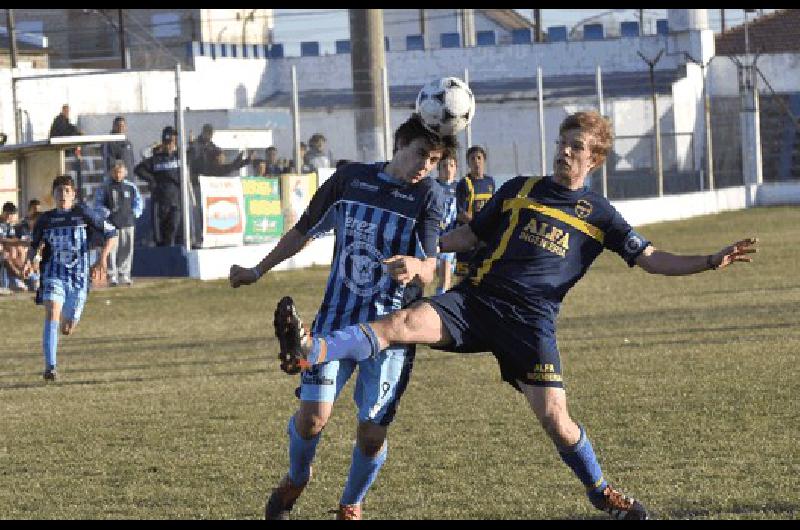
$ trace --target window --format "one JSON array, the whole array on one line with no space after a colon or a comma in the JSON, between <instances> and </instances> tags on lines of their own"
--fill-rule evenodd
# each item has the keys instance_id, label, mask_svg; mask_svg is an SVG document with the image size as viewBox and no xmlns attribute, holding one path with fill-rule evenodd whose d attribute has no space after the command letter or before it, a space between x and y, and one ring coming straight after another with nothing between
<instances>
[{"instance_id":1,"label":"window","mask_svg":"<svg viewBox=\"0 0 800 530\"><path fill-rule=\"evenodd\" d=\"M160 38L177 37L181 36L181 24L180 15L176 13L159 13L151 15L152 32L154 37Z\"/></svg>"},{"instance_id":2,"label":"window","mask_svg":"<svg viewBox=\"0 0 800 530\"><path fill-rule=\"evenodd\" d=\"M668 23L668 19L658 19L656 22L656 29L657 29L656 33L659 35L668 35L669 33Z\"/></svg>"},{"instance_id":3,"label":"window","mask_svg":"<svg viewBox=\"0 0 800 530\"><path fill-rule=\"evenodd\" d=\"M453 48L460 47L461 41L461 37L459 33L440 33L440 44L442 48Z\"/></svg>"},{"instance_id":4,"label":"window","mask_svg":"<svg viewBox=\"0 0 800 530\"><path fill-rule=\"evenodd\" d=\"M319 56L319 42L315 41L302 41L301 44L301 56Z\"/></svg>"},{"instance_id":5,"label":"window","mask_svg":"<svg viewBox=\"0 0 800 530\"><path fill-rule=\"evenodd\" d=\"M424 50L424 43L422 35L406 35L406 50Z\"/></svg>"},{"instance_id":6,"label":"window","mask_svg":"<svg viewBox=\"0 0 800 530\"><path fill-rule=\"evenodd\" d=\"M532 40L532 33L530 29L526 28L522 28L518 29L512 29L512 44L530 44Z\"/></svg>"},{"instance_id":7,"label":"window","mask_svg":"<svg viewBox=\"0 0 800 530\"><path fill-rule=\"evenodd\" d=\"M351 45L350 40L344 39L346 40L336 40L335 45L336 54L346 54L351 53Z\"/></svg>"},{"instance_id":8,"label":"window","mask_svg":"<svg viewBox=\"0 0 800 530\"><path fill-rule=\"evenodd\" d=\"M634 21L628 21L626 22L622 22L620 28L620 32L622 37L639 37L639 26L638 22Z\"/></svg>"},{"instance_id":9,"label":"window","mask_svg":"<svg viewBox=\"0 0 800 530\"><path fill-rule=\"evenodd\" d=\"M594 23L584 25L583 30L584 40L603 40L604 36L603 25L601 24Z\"/></svg>"},{"instance_id":10,"label":"window","mask_svg":"<svg viewBox=\"0 0 800 530\"><path fill-rule=\"evenodd\" d=\"M477 39L477 46L491 46L496 44L495 32L492 30L485 31L478 31L476 35Z\"/></svg>"}]
</instances>

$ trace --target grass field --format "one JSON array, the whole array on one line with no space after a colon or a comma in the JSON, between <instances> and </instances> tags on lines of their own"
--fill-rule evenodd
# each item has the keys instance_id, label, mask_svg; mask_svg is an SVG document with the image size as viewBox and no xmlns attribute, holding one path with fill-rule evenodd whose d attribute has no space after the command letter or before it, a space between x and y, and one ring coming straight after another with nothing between
<instances>
[{"instance_id":1,"label":"grass field","mask_svg":"<svg viewBox=\"0 0 800 530\"><path fill-rule=\"evenodd\" d=\"M279 372L271 320L275 304L282 294L293 294L304 316L311 318L322 295L327 268L271 273L256 286L232 290L225 281L166 280L140 281L135 287L93 291L76 335L59 341L60 382L46 384L40 379L42 310L27 296L0 298L0 519L27 518L247 519L263 517L264 496L287 470L286 422L298 403L293 393L297 380ZM753 263L683 278L656 277L626 266L617 256L605 253L565 301L559 322L559 341L572 416L586 426L609 481L643 501L658 519L767 519L800 517L799 383L797 361L800 344L800 212L796 206L754 209L650 226L640 229L659 247L681 253L707 253L744 236L758 235L761 247ZM581 489L529 412L523 398L502 382L491 354L463 356L420 348L412 379L390 432L388 460L364 505L366 519L450 518L465 519L602 518L588 503ZM331 519L347 474L355 427L352 386L348 384L318 447L314 478L294 509L298 518Z\"/></svg>"}]
</instances>

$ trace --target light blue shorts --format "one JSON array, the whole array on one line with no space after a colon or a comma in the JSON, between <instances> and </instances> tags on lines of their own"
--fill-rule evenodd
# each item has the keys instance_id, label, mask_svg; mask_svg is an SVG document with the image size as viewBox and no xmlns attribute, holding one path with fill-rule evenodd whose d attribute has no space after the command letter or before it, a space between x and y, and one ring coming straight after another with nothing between
<instances>
[{"instance_id":1,"label":"light blue shorts","mask_svg":"<svg viewBox=\"0 0 800 530\"><path fill-rule=\"evenodd\" d=\"M69 283L58 279L47 278L42 281L43 300L48 300L59 303L62 307L62 316L68 320L79 321L87 298L88 289L84 288L78 289L70 286Z\"/></svg>"},{"instance_id":2,"label":"light blue shorts","mask_svg":"<svg viewBox=\"0 0 800 530\"><path fill-rule=\"evenodd\" d=\"M358 421L363 422L370 422L386 426L393 421L398 403L407 386L413 366L416 346L412 345L382 350L378 357L358 362L351 360L333 361L317 365L311 370L302 373L299 396L302 401L311 401L333 403L358 365L358 375L355 383L354 400L358 409Z\"/></svg>"}]
</instances>

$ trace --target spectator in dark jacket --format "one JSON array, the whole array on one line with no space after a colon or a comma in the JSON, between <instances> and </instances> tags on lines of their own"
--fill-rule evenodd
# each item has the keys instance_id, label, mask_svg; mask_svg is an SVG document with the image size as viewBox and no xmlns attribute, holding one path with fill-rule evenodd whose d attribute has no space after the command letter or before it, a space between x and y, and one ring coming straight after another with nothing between
<instances>
[{"instance_id":1,"label":"spectator in dark jacket","mask_svg":"<svg viewBox=\"0 0 800 530\"><path fill-rule=\"evenodd\" d=\"M95 197L95 209L107 212L107 220L117 228L117 243L113 244L108 256L108 280L111 287L120 284L131 285L131 270L134 248L134 238L135 220L141 216L143 209L143 201L136 185L132 182L126 179L127 173L123 160L117 160L111 172L111 180L99 188Z\"/></svg>"},{"instance_id":2,"label":"spectator in dark jacket","mask_svg":"<svg viewBox=\"0 0 800 530\"><path fill-rule=\"evenodd\" d=\"M123 141L110 142L103 145L104 168L106 173L110 175L118 160L123 160L127 175L133 175L134 165L133 149L131 143L127 139ZM121 116L117 116L114 120L110 134L123 134L127 135L127 124L125 118Z\"/></svg>"},{"instance_id":3,"label":"spectator in dark jacket","mask_svg":"<svg viewBox=\"0 0 800 530\"><path fill-rule=\"evenodd\" d=\"M50 138L54 137L78 135L82 134L78 127L70 123L69 116L70 108L68 104L64 104L62 107L61 113L56 116L51 126L49 133Z\"/></svg>"},{"instance_id":4,"label":"spectator in dark jacket","mask_svg":"<svg viewBox=\"0 0 800 530\"><path fill-rule=\"evenodd\" d=\"M142 161L135 167L134 171L137 176L148 183L151 192L152 204L154 238L156 246L170 246L181 240L179 236L181 195L180 167L179 154L177 150L177 133L173 127L167 125L162 132L162 144L153 149L152 156Z\"/></svg>"}]
</instances>

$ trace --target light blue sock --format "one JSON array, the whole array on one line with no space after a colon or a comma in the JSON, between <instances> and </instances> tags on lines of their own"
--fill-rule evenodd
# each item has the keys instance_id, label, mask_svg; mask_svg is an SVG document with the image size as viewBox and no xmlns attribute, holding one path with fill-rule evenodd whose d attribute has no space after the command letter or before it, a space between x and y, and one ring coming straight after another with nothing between
<instances>
[{"instance_id":1,"label":"light blue sock","mask_svg":"<svg viewBox=\"0 0 800 530\"><path fill-rule=\"evenodd\" d=\"M568 465L579 479L585 486L590 497L602 492L607 484L605 480L591 443L587 436L583 427L579 425L580 429L580 437L577 443L569 448L559 449L559 454L564 462Z\"/></svg>"},{"instance_id":2,"label":"light blue sock","mask_svg":"<svg viewBox=\"0 0 800 530\"><path fill-rule=\"evenodd\" d=\"M438 287L435 291L435 295L437 295L437 296L442 294L445 292L444 288Z\"/></svg>"},{"instance_id":3,"label":"light blue sock","mask_svg":"<svg viewBox=\"0 0 800 530\"><path fill-rule=\"evenodd\" d=\"M319 442L321 435L319 434L308 440L302 438L297 432L295 425L294 415L289 420L287 431L289 438L289 455L290 463L289 476L293 484L297 485L304 484L309 480L310 474L311 464L315 456L317 446Z\"/></svg>"},{"instance_id":4,"label":"light blue sock","mask_svg":"<svg viewBox=\"0 0 800 530\"><path fill-rule=\"evenodd\" d=\"M348 359L361 361L379 354L378 340L374 332L369 324L355 324L318 337L314 337L312 349L308 357L308 361L315 364L337 360Z\"/></svg>"},{"instance_id":5,"label":"light blue sock","mask_svg":"<svg viewBox=\"0 0 800 530\"><path fill-rule=\"evenodd\" d=\"M43 331L43 348L45 364L45 369L50 369L56 367L56 356L58 341L58 332L59 322L52 320L45 320Z\"/></svg>"},{"instance_id":6,"label":"light blue sock","mask_svg":"<svg viewBox=\"0 0 800 530\"><path fill-rule=\"evenodd\" d=\"M356 443L353 452L350 470L341 499L341 504L360 504L363 500L376 478L382 466L386 460L388 451L388 442L384 442L384 446L381 452L373 458L366 456Z\"/></svg>"}]
</instances>

